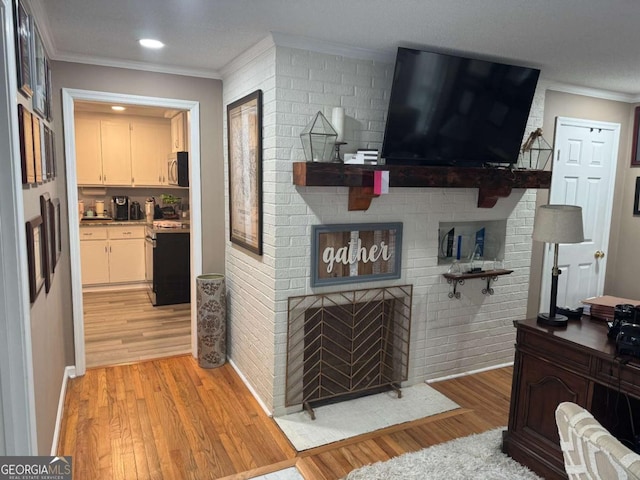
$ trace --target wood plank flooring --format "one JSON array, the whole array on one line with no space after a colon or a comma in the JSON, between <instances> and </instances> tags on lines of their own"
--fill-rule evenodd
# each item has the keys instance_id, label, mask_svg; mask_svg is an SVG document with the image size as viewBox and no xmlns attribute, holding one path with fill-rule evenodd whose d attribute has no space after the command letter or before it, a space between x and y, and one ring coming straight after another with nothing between
<instances>
[{"instance_id":1,"label":"wood plank flooring","mask_svg":"<svg viewBox=\"0 0 640 480\"><path fill-rule=\"evenodd\" d=\"M83 293L86 367L113 365L182 354L191 352L191 331L190 304L185 304L153 307L145 290L124 290L126 291L87 292Z\"/></svg>"},{"instance_id":2,"label":"wood plank flooring","mask_svg":"<svg viewBox=\"0 0 640 480\"><path fill-rule=\"evenodd\" d=\"M200 369L192 356L181 356L127 365L90 369L85 376L71 380L67 391L58 454L73 456L75 479L244 479L295 465L307 480L339 479L355 468L439 443L507 424L512 368L504 368L438 383L432 386L459 404L461 409L393 427L297 454L272 419L267 416L229 365L209 370Z\"/></svg>"}]
</instances>

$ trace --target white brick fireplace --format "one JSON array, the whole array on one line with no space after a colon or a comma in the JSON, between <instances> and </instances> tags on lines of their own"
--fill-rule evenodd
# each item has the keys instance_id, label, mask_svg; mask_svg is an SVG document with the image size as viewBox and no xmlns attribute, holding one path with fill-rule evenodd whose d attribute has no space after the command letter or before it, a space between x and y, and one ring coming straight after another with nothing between
<instances>
[{"instance_id":1,"label":"white brick fireplace","mask_svg":"<svg viewBox=\"0 0 640 480\"><path fill-rule=\"evenodd\" d=\"M291 296L394 285L413 284L413 298L408 384L512 362L515 336L512 320L525 316L530 271L531 241L535 203L535 190L517 190L490 209L476 208L478 189L392 188L388 194L374 200L366 212L347 212L348 189L344 187L295 187L292 182L292 162L304 160L299 133L319 109L330 119L332 107L343 106L346 114L345 153L360 148L381 148L394 58L372 57L366 52L347 54L342 50L332 54L280 45L271 36L234 61L223 74L223 100L226 105L257 89L263 90L263 192L264 255L258 256L227 242L226 269L229 300L229 357L268 410L277 415L284 414L287 311L287 299ZM310 284L311 226L318 224L403 222L402 277L394 281L361 283L311 289ZM505 219L507 223L504 267L515 270L513 274L501 277L494 285L495 295L482 295L482 280L469 280L459 289L462 293L460 300L448 298L450 287L442 276L448 268L438 264L438 223ZM542 125L544 89L539 84L526 133Z\"/></svg>"}]
</instances>

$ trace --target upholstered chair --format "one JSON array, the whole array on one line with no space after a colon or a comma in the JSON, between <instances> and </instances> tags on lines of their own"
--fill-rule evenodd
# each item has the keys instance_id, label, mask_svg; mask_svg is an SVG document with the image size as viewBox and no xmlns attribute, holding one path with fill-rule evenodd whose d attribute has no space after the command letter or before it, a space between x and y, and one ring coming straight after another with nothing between
<instances>
[{"instance_id":1,"label":"upholstered chair","mask_svg":"<svg viewBox=\"0 0 640 480\"><path fill-rule=\"evenodd\" d=\"M613 436L585 409L570 402L564 402L558 406L555 413L560 439L560 444L564 458L566 472L570 480L640 480L640 456L625 446Z\"/></svg>"}]
</instances>

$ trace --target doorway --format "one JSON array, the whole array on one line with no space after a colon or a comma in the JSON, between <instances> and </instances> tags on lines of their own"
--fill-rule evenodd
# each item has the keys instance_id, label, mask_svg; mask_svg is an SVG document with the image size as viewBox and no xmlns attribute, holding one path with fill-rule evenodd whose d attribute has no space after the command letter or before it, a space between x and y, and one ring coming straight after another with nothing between
<instances>
[{"instance_id":1,"label":"doorway","mask_svg":"<svg viewBox=\"0 0 640 480\"><path fill-rule=\"evenodd\" d=\"M620 124L562 117L557 117L556 124L553 173L549 200L550 204L568 204L582 206L585 241L579 244L563 244L558 248L561 273L558 284L558 306L578 307L584 299L603 294L613 199L613 190L617 165ZM552 245L545 246L545 257L543 271L540 310L548 311L550 299L550 276L546 274L551 271L553 259Z\"/></svg>"},{"instance_id":2,"label":"doorway","mask_svg":"<svg viewBox=\"0 0 640 480\"><path fill-rule=\"evenodd\" d=\"M75 132L74 128L75 120L75 102L96 102L125 104L187 111L190 119L189 137L191 148L189 177L190 182L189 197L191 228L190 246L191 255L191 351L194 355L196 351L196 324L195 279L202 271L202 254L200 164L200 129L199 102L174 99L72 89L62 89L62 100L68 204L70 254L71 252L71 275L76 371L76 375L83 375L86 370L85 343L82 282L80 263L80 237L78 229L71 227L79 224L77 179L76 172Z\"/></svg>"}]
</instances>

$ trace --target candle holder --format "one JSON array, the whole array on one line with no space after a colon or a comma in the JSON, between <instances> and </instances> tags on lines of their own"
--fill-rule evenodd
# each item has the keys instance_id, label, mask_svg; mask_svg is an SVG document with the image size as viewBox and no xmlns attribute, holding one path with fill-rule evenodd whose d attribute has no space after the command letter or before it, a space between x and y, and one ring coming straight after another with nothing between
<instances>
[{"instance_id":1,"label":"candle holder","mask_svg":"<svg viewBox=\"0 0 640 480\"><path fill-rule=\"evenodd\" d=\"M332 160L332 163L343 163L343 161L340 154L340 147L347 144L347 142L337 141L336 140L335 145L334 156Z\"/></svg>"}]
</instances>

